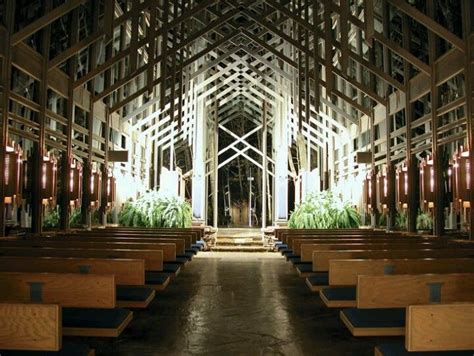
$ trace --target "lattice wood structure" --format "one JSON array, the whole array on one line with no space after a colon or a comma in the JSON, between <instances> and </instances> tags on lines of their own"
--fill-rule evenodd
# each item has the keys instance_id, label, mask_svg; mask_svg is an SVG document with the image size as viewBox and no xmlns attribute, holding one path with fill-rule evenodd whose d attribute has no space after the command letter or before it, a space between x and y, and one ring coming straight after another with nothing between
<instances>
[{"instance_id":1,"label":"lattice wood structure","mask_svg":"<svg viewBox=\"0 0 474 356\"><path fill-rule=\"evenodd\" d=\"M192 177L193 210L196 219L207 220L207 205L217 207L217 195L209 202L207 187L209 180L217 193L217 170L236 157L243 157L263 171L261 186L263 209L272 211L268 220L285 220L288 215L288 179L296 178L298 170L318 168L324 188L342 186L356 175L365 176L365 166L354 161L357 152L372 152L371 168L375 174L382 165L389 165L391 192L395 191L395 173L398 166L405 164L409 167L408 188L409 230L414 230L419 202L415 193L418 162L430 154L436 168L434 201L443 201L441 186L446 159L462 145L472 148L474 143L474 4L469 0L255 0L249 1L171 0L1 0L0 4L1 116L1 147L5 148L9 141L19 142L30 161L28 165L31 189L26 198L31 211L33 232L42 229L41 173L38 161L48 152L53 152L64 163L76 159L82 163L85 182L91 180L93 165L102 170L102 210L107 207L107 180L110 166L109 151L124 149L129 151L129 161L117 165L145 188L157 186L164 152L170 152L171 162L180 151L192 157L180 166L186 177ZM62 227L67 230L70 212L67 179L60 179L62 193L59 197ZM293 170L290 154L299 140L306 144L309 160ZM252 132L240 138L226 125L234 120L245 120L252 123ZM445 203L434 204L435 234L443 234ZM82 200L84 222L90 223L92 197L86 185ZM222 149L217 140L220 134L228 134L236 141ZM253 134L261 135L262 143L257 149L246 141ZM388 224L393 224L396 197L391 194ZM0 196L4 197L3 173L0 177ZM1 233L5 228L5 214L0 214ZM4 212L5 200L0 199L0 210ZM4 159L0 163L0 172L4 171ZM471 222L470 235L472 239L474 228ZM474 203L471 188L470 207Z\"/></svg>"}]
</instances>

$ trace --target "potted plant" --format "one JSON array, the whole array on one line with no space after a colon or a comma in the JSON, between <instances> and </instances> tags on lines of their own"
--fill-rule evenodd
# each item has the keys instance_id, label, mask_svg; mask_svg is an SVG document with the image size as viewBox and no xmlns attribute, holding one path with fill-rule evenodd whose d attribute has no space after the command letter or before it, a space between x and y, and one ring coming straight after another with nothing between
<instances>
[{"instance_id":1,"label":"potted plant","mask_svg":"<svg viewBox=\"0 0 474 356\"><path fill-rule=\"evenodd\" d=\"M430 214L426 212L419 211L418 215L417 216L417 221L416 226L419 233L431 233L433 228L433 222L432 218Z\"/></svg>"}]
</instances>

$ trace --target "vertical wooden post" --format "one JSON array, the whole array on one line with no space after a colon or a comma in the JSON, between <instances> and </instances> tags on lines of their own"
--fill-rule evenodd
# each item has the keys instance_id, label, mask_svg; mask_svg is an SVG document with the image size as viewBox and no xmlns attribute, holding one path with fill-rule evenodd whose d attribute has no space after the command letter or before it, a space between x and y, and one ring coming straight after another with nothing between
<instances>
[{"instance_id":1,"label":"vertical wooden post","mask_svg":"<svg viewBox=\"0 0 474 356\"><path fill-rule=\"evenodd\" d=\"M63 158L63 176L67 176L69 169L68 165L72 156L72 136L74 117L74 82L77 69L77 56L75 55L69 59L68 68L69 75L68 90L68 97L66 107L66 117L67 121L66 132L66 151ZM69 231L70 227L70 196L68 186L68 179L62 179L62 197L60 213L60 228L65 231ZM72 11L70 31L70 46L74 45L78 41L79 27L79 9L77 8Z\"/></svg>"},{"instance_id":2,"label":"vertical wooden post","mask_svg":"<svg viewBox=\"0 0 474 356\"><path fill-rule=\"evenodd\" d=\"M5 177L4 173L5 167L5 156L8 132L9 103L11 76L11 48L10 36L12 35L14 26L15 6L15 0L7 0L5 3L5 23L6 27L5 36L3 40L4 50L4 56L1 62L3 67L1 71L2 77L3 94L0 99L1 111L2 115L0 121L0 174L0 236L5 236L6 225L5 216L5 206L4 202L5 190Z\"/></svg>"},{"instance_id":3,"label":"vertical wooden post","mask_svg":"<svg viewBox=\"0 0 474 356\"><path fill-rule=\"evenodd\" d=\"M39 87L39 101L40 107L38 115L39 124L38 139L38 144L36 152L35 162L33 172L34 176L33 181L32 218L32 233L42 233L43 216L43 212L41 192L41 170L43 158L46 152L45 137L46 113L48 94L48 69L51 35L51 26L49 25L43 28L41 49L42 53L42 62L41 79ZM46 13L52 9L52 0L46 0L45 13Z\"/></svg>"},{"instance_id":4,"label":"vertical wooden post","mask_svg":"<svg viewBox=\"0 0 474 356\"><path fill-rule=\"evenodd\" d=\"M470 223L469 236L470 240L474 240L474 191L473 187L474 173L474 30L473 32L474 26L473 20L474 6L471 0L464 0L462 4L463 6L463 12L464 36L466 43L465 70L465 81L466 103L467 131L467 140L470 153L470 175L471 179L470 202Z\"/></svg>"}]
</instances>

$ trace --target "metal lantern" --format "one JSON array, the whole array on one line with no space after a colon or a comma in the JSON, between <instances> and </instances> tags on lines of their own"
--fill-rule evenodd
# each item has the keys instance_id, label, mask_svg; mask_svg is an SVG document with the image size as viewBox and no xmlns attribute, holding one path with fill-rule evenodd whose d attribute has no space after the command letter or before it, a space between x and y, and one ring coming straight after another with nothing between
<instances>
[{"instance_id":1,"label":"metal lantern","mask_svg":"<svg viewBox=\"0 0 474 356\"><path fill-rule=\"evenodd\" d=\"M91 206L95 207L99 206L99 205L101 198L102 177L102 173L97 169L93 169L91 173L90 186L90 198Z\"/></svg>"},{"instance_id":2,"label":"metal lantern","mask_svg":"<svg viewBox=\"0 0 474 356\"><path fill-rule=\"evenodd\" d=\"M408 172L408 168L405 161L396 171L397 191L397 202L400 208L407 208L409 203L408 188L408 183L409 179Z\"/></svg>"},{"instance_id":3,"label":"metal lantern","mask_svg":"<svg viewBox=\"0 0 474 356\"><path fill-rule=\"evenodd\" d=\"M420 164L420 183L421 203L421 207L425 210L429 209L434 207L435 195L435 169L433 159L428 156L427 158L423 160Z\"/></svg>"},{"instance_id":4,"label":"metal lantern","mask_svg":"<svg viewBox=\"0 0 474 356\"><path fill-rule=\"evenodd\" d=\"M470 197L472 186L472 178L470 174L471 164L469 151L465 150L461 147L453 156L453 170L452 175L454 184L453 185L453 191L455 207L459 209L466 208L470 208Z\"/></svg>"},{"instance_id":5,"label":"metal lantern","mask_svg":"<svg viewBox=\"0 0 474 356\"><path fill-rule=\"evenodd\" d=\"M49 155L43 156L41 167L41 187L40 194L43 204L47 204L51 201L55 200L57 195L57 162L56 158Z\"/></svg>"},{"instance_id":6,"label":"metal lantern","mask_svg":"<svg viewBox=\"0 0 474 356\"><path fill-rule=\"evenodd\" d=\"M364 204L368 212L369 211L370 211L372 207L371 203L372 201L372 195L373 191L372 186L372 175L370 171L369 171L366 176L364 180L363 193L364 200Z\"/></svg>"},{"instance_id":7,"label":"metal lantern","mask_svg":"<svg viewBox=\"0 0 474 356\"><path fill-rule=\"evenodd\" d=\"M4 174L5 182L4 200L5 204L13 204L14 202L19 203L21 199L22 185L22 176L23 161L22 159L23 153L21 148L13 143L12 146L6 146Z\"/></svg>"},{"instance_id":8,"label":"metal lantern","mask_svg":"<svg viewBox=\"0 0 474 356\"><path fill-rule=\"evenodd\" d=\"M110 207L115 203L116 199L116 178L111 175L109 175L107 179L107 187L106 185L107 193L107 206Z\"/></svg>"},{"instance_id":9,"label":"metal lantern","mask_svg":"<svg viewBox=\"0 0 474 356\"><path fill-rule=\"evenodd\" d=\"M68 185L70 205L74 205L80 202L82 195L82 191L83 171L81 163L74 159L72 159L69 165L69 181Z\"/></svg>"},{"instance_id":10,"label":"metal lantern","mask_svg":"<svg viewBox=\"0 0 474 356\"><path fill-rule=\"evenodd\" d=\"M382 210L386 210L390 204L389 199L390 201L389 181L388 168L384 165L379 173L378 172L377 179L377 185L378 191L379 203L382 209Z\"/></svg>"}]
</instances>

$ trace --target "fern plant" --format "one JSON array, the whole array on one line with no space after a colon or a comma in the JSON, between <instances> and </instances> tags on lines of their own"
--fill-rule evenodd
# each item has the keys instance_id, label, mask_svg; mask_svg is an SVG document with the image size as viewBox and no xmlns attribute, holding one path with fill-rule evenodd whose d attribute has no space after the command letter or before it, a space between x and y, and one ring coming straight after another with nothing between
<instances>
[{"instance_id":1,"label":"fern plant","mask_svg":"<svg viewBox=\"0 0 474 356\"><path fill-rule=\"evenodd\" d=\"M408 217L406 211L401 210L397 210L395 218L395 227L402 230L406 230L407 228Z\"/></svg>"},{"instance_id":2,"label":"fern plant","mask_svg":"<svg viewBox=\"0 0 474 356\"><path fill-rule=\"evenodd\" d=\"M431 215L428 213L419 211L417 218L417 230L421 230L426 231L432 230L433 226L433 221Z\"/></svg>"},{"instance_id":3,"label":"fern plant","mask_svg":"<svg viewBox=\"0 0 474 356\"><path fill-rule=\"evenodd\" d=\"M43 227L46 228L58 228L60 223L60 216L59 207L55 207L47 210L43 219Z\"/></svg>"},{"instance_id":4,"label":"fern plant","mask_svg":"<svg viewBox=\"0 0 474 356\"><path fill-rule=\"evenodd\" d=\"M135 201L126 202L118 216L120 225L138 227L160 227L179 228L190 227L192 222L192 210L190 204L183 199L176 197L165 197L157 191L152 191L144 194Z\"/></svg>"},{"instance_id":5,"label":"fern plant","mask_svg":"<svg viewBox=\"0 0 474 356\"><path fill-rule=\"evenodd\" d=\"M297 206L290 216L289 223L290 228L304 229L302 228L313 229L351 228L356 228L360 226L360 216L356 209L348 203L343 201L332 193L328 191L324 191L319 193L310 195L306 198L304 202Z\"/></svg>"}]
</instances>

